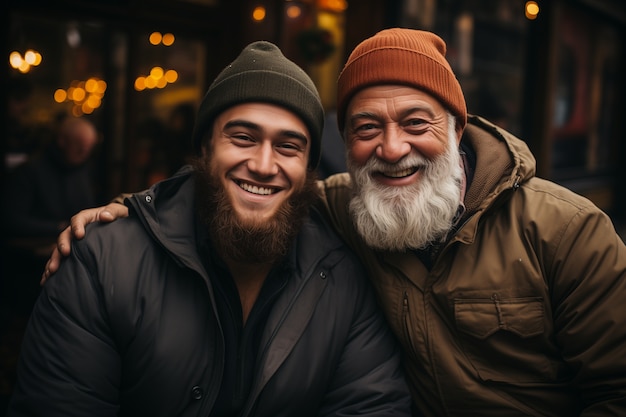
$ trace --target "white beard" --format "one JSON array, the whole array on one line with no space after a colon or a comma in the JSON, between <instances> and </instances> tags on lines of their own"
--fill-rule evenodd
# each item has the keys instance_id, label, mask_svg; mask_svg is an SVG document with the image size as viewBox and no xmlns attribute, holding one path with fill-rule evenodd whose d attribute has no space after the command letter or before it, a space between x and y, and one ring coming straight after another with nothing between
<instances>
[{"instance_id":1,"label":"white beard","mask_svg":"<svg viewBox=\"0 0 626 417\"><path fill-rule=\"evenodd\" d=\"M349 209L358 232L368 246L377 249L396 251L404 251L410 249L423 249L431 243L443 240L451 229L460 203L463 173L454 127L454 116L449 116L449 134L447 151L434 160L428 160L414 152L395 164L391 165L374 157L370 158L364 166L357 168L348 156L348 169L352 178L355 194L350 203ZM382 185L373 180L370 173L392 168L405 168L421 166L421 178L417 183L407 186L388 186Z\"/></svg>"}]
</instances>

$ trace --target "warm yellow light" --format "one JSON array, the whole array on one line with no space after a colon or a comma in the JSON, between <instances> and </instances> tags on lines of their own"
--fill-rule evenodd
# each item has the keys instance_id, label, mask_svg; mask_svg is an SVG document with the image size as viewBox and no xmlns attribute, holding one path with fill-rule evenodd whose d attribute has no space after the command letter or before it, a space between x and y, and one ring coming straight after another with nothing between
<instances>
[{"instance_id":1,"label":"warm yellow light","mask_svg":"<svg viewBox=\"0 0 626 417\"><path fill-rule=\"evenodd\" d=\"M156 85L156 79L151 76L145 78L145 84L146 88L151 89L153 89Z\"/></svg>"},{"instance_id":2,"label":"warm yellow light","mask_svg":"<svg viewBox=\"0 0 626 417\"><path fill-rule=\"evenodd\" d=\"M85 99L86 95L86 93L84 89L80 87L73 89L72 98L72 100L76 102L81 102Z\"/></svg>"},{"instance_id":3,"label":"warm yellow light","mask_svg":"<svg viewBox=\"0 0 626 417\"><path fill-rule=\"evenodd\" d=\"M104 94L107 88L107 83L103 80L98 80L97 85L97 92L101 94L102 95Z\"/></svg>"},{"instance_id":4,"label":"warm yellow light","mask_svg":"<svg viewBox=\"0 0 626 417\"><path fill-rule=\"evenodd\" d=\"M262 6L258 6L253 10L252 15L253 20L257 21L261 21L265 19L266 15L266 9Z\"/></svg>"},{"instance_id":5,"label":"warm yellow light","mask_svg":"<svg viewBox=\"0 0 626 417\"><path fill-rule=\"evenodd\" d=\"M346 10L348 6L346 0L318 0L318 8L334 12L342 12Z\"/></svg>"},{"instance_id":6,"label":"warm yellow light","mask_svg":"<svg viewBox=\"0 0 626 417\"><path fill-rule=\"evenodd\" d=\"M286 13L289 18L296 18L300 16L302 11L300 7L296 5L291 5L287 7Z\"/></svg>"},{"instance_id":7,"label":"warm yellow light","mask_svg":"<svg viewBox=\"0 0 626 417\"><path fill-rule=\"evenodd\" d=\"M82 106L75 105L72 109L72 115L76 117L79 117L83 115L83 113L81 107Z\"/></svg>"},{"instance_id":8,"label":"warm yellow light","mask_svg":"<svg viewBox=\"0 0 626 417\"><path fill-rule=\"evenodd\" d=\"M54 100L58 103L63 103L67 98L67 94L65 90L61 89L57 89L54 94Z\"/></svg>"},{"instance_id":9,"label":"warm yellow light","mask_svg":"<svg viewBox=\"0 0 626 417\"><path fill-rule=\"evenodd\" d=\"M158 45L162 40L162 36L160 32L154 32L150 35L149 40L149 42L153 45Z\"/></svg>"},{"instance_id":10,"label":"warm yellow light","mask_svg":"<svg viewBox=\"0 0 626 417\"><path fill-rule=\"evenodd\" d=\"M85 90L90 93L97 91L97 80L93 78L91 78L87 80L85 84Z\"/></svg>"},{"instance_id":11,"label":"warm yellow light","mask_svg":"<svg viewBox=\"0 0 626 417\"><path fill-rule=\"evenodd\" d=\"M158 67L153 67L150 72L150 76L158 80L159 79L163 77L164 72L163 68L156 66Z\"/></svg>"},{"instance_id":12,"label":"warm yellow light","mask_svg":"<svg viewBox=\"0 0 626 417\"><path fill-rule=\"evenodd\" d=\"M178 78L178 73L174 70L167 70L164 76L167 81L167 82L172 83L176 82Z\"/></svg>"},{"instance_id":13,"label":"warm yellow light","mask_svg":"<svg viewBox=\"0 0 626 417\"><path fill-rule=\"evenodd\" d=\"M34 65L34 64L36 60L36 55L35 51L31 50L28 50L25 52L24 59L29 65Z\"/></svg>"},{"instance_id":14,"label":"warm yellow light","mask_svg":"<svg viewBox=\"0 0 626 417\"><path fill-rule=\"evenodd\" d=\"M145 78L143 77L137 77L137 79L135 81L134 86L135 90L139 91L143 91L146 88L145 83Z\"/></svg>"},{"instance_id":15,"label":"warm yellow light","mask_svg":"<svg viewBox=\"0 0 626 417\"><path fill-rule=\"evenodd\" d=\"M163 77L156 79L156 87L160 89L164 88L166 87L168 83L166 79Z\"/></svg>"},{"instance_id":16,"label":"warm yellow light","mask_svg":"<svg viewBox=\"0 0 626 417\"><path fill-rule=\"evenodd\" d=\"M9 60L10 64L13 68L18 69L22 64L23 60L21 55L18 51L14 51L10 53Z\"/></svg>"},{"instance_id":17,"label":"warm yellow light","mask_svg":"<svg viewBox=\"0 0 626 417\"><path fill-rule=\"evenodd\" d=\"M33 64L31 65L38 66L42 61L42 55L40 53L36 52L35 53L35 60Z\"/></svg>"},{"instance_id":18,"label":"warm yellow light","mask_svg":"<svg viewBox=\"0 0 626 417\"><path fill-rule=\"evenodd\" d=\"M18 67L19 68L17 68L20 72L25 73L29 72L31 67L26 61L22 61Z\"/></svg>"},{"instance_id":19,"label":"warm yellow light","mask_svg":"<svg viewBox=\"0 0 626 417\"><path fill-rule=\"evenodd\" d=\"M99 108L101 104L101 100L98 96L92 95L90 95L87 100L86 103L92 108Z\"/></svg>"},{"instance_id":20,"label":"warm yellow light","mask_svg":"<svg viewBox=\"0 0 626 417\"><path fill-rule=\"evenodd\" d=\"M539 6L537 2L535 1L527 1L525 7L525 15L527 19L532 20L536 19L538 15L539 11Z\"/></svg>"},{"instance_id":21,"label":"warm yellow light","mask_svg":"<svg viewBox=\"0 0 626 417\"><path fill-rule=\"evenodd\" d=\"M162 41L163 45L168 46L172 45L174 43L175 39L174 35L170 33L167 33L163 35Z\"/></svg>"},{"instance_id":22,"label":"warm yellow light","mask_svg":"<svg viewBox=\"0 0 626 417\"><path fill-rule=\"evenodd\" d=\"M94 108L89 105L88 102L86 102L82 104L81 109L82 110L84 114L89 114L93 113L94 109Z\"/></svg>"}]
</instances>

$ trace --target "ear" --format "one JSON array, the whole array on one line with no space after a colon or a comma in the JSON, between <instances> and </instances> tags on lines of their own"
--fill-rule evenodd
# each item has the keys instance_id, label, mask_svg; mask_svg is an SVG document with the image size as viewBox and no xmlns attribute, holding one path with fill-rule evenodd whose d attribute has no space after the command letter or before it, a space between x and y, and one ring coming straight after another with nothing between
<instances>
[{"instance_id":1,"label":"ear","mask_svg":"<svg viewBox=\"0 0 626 417\"><path fill-rule=\"evenodd\" d=\"M457 143L460 143L461 138L463 134L464 128L462 127L461 126L459 122L457 121L455 124L455 130L457 138Z\"/></svg>"}]
</instances>

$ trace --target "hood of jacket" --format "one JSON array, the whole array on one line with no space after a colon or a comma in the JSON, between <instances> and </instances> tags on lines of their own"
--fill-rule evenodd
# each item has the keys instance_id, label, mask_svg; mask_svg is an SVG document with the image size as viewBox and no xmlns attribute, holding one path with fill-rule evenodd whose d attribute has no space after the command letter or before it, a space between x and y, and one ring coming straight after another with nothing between
<instances>
[{"instance_id":1,"label":"hood of jacket","mask_svg":"<svg viewBox=\"0 0 626 417\"><path fill-rule=\"evenodd\" d=\"M468 243L474 240L476 229L483 214L496 205L505 200L507 196L536 175L536 160L525 142L481 117L468 114L468 121L461 140L463 144L472 148L476 156L473 179L466 192L464 202L466 210L460 232L456 234L453 240L460 240ZM349 173L341 173L329 177L319 184L323 197L322 204L324 211L328 213L335 227L349 244L359 252L365 246L353 229L349 211L345 208L349 206L353 191Z\"/></svg>"},{"instance_id":2,"label":"hood of jacket","mask_svg":"<svg viewBox=\"0 0 626 417\"><path fill-rule=\"evenodd\" d=\"M536 160L525 142L508 132L479 116L469 115L468 122L462 137L461 141L472 148L477 156L473 179L465 195L466 220L461 231L457 236L458 239L468 242L472 241L477 226L483 214L492 207L503 201L509 193L513 192L536 175Z\"/></svg>"}]
</instances>

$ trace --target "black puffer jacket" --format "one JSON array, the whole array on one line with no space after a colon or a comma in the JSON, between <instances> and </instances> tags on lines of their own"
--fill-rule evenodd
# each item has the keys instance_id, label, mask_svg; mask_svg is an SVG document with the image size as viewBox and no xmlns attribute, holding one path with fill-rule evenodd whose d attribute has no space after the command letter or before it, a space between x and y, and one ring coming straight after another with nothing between
<instances>
[{"instance_id":1,"label":"black puffer jacket","mask_svg":"<svg viewBox=\"0 0 626 417\"><path fill-rule=\"evenodd\" d=\"M73 243L72 252L53 279L47 282L29 323L22 351L17 385L8 416L209 416L219 390L223 364L224 348L212 287L194 244L193 179L187 174L173 178L129 199L132 216L107 225L92 224L84 240ZM243 416L409 416L410 401L395 344L366 280L362 267L315 211L296 240L297 264L294 273L272 309L262 338L253 385Z\"/></svg>"}]
</instances>

